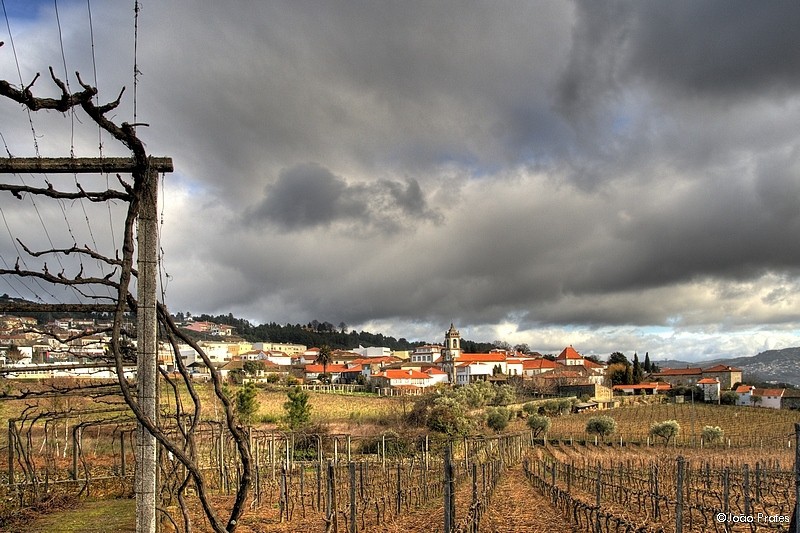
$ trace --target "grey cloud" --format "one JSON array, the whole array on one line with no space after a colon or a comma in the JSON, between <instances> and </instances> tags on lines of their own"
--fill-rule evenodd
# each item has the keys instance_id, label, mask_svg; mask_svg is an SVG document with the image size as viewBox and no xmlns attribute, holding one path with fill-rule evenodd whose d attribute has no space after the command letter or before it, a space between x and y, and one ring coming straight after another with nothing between
<instances>
[{"instance_id":1,"label":"grey cloud","mask_svg":"<svg viewBox=\"0 0 800 533\"><path fill-rule=\"evenodd\" d=\"M348 230L360 233L367 231L394 232L413 228L421 223L441 221L441 214L430 208L418 182L412 179L404 183L386 180L350 184L327 169L315 164L305 164L292 167L281 172L277 180L266 188L265 199L256 207L248 212L248 217L252 217L251 223L257 224L262 219L290 231L329 227L342 222Z\"/></svg>"},{"instance_id":2,"label":"grey cloud","mask_svg":"<svg viewBox=\"0 0 800 533\"><path fill-rule=\"evenodd\" d=\"M628 67L632 72L641 74L659 84L671 86L685 94L717 97L796 92L800 81L800 34L796 31L800 23L800 4L790 0L782 0L766 3L751 2L744 0L716 0L701 2L680 0L675 2L632 2L627 6L633 16L628 40L629 50Z\"/></svg>"}]
</instances>

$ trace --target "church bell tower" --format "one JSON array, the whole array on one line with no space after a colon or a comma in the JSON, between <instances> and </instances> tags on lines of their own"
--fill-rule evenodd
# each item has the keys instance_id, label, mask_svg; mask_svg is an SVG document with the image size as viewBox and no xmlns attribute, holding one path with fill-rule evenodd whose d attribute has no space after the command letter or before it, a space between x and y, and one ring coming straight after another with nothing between
<instances>
[{"instance_id":1,"label":"church bell tower","mask_svg":"<svg viewBox=\"0 0 800 533\"><path fill-rule=\"evenodd\" d=\"M442 369L447 373L451 384L455 384L455 364L460 357L461 353L461 348L460 344L461 338L459 331L455 329L454 325L452 322L449 329L445 334L445 346L442 352Z\"/></svg>"}]
</instances>

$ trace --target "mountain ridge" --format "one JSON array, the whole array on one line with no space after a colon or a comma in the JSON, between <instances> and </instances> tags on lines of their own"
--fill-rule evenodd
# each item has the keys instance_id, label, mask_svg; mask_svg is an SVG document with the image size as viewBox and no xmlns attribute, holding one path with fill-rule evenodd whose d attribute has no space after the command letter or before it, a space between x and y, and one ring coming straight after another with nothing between
<instances>
[{"instance_id":1,"label":"mountain ridge","mask_svg":"<svg viewBox=\"0 0 800 533\"><path fill-rule=\"evenodd\" d=\"M800 347L791 347L778 350L767 350L752 356L744 356L732 358L722 358L699 362L692 362L673 360L654 361L661 369L670 368L700 367L707 368L719 364L729 365L742 369L744 382L753 381L776 383L786 383L800 387Z\"/></svg>"}]
</instances>

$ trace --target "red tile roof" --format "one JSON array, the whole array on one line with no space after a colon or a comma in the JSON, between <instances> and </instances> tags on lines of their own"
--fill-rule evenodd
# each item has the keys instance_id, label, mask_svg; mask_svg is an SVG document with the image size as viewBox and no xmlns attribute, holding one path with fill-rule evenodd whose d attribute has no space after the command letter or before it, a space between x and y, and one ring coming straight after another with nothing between
<instances>
[{"instance_id":1,"label":"red tile roof","mask_svg":"<svg viewBox=\"0 0 800 533\"><path fill-rule=\"evenodd\" d=\"M554 369L559 365L554 361L542 358L543 359L539 359L527 360L523 362L523 369L527 370L550 369Z\"/></svg>"},{"instance_id":2,"label":"red tile roof","mask_svg":"<svg viewBox=\"0 0 800 533\"><path fill-rule=\"evenodd\" d=\"M428 374L416 370L396 369L388 369L383 372L374 374L374 377L384 377L388 379L431 379Z\"/></svg>"},{"instance_id":3,"label":"red tile roof","mask_svg":"<svg viewBox=\"0 0 800 533\"><path fill-rule=\"evenodd\" d=\"M561 360L568 360L568 359L572 360L583 359L583 358L572 346L568 346L558 355L556 359Z\"/></svg>"},{"instance_id":4,"label":"red tile roof","mask_svg":"<svg viewBox=\"0 0 800 533\"><path fill-rule=\"evenodd\" d=\"M671 389L671 385L669 383L657 382L653 382L651 383L645 383L625 385L614 385L613 388L615 390L666 390Z\"/></svg>"},{"instance_id":5,"label":"red tile roof","mask_svg":"<svg viewBox=\"0 0 800 533\"><path fill-rule=\"evenodd\" d=\"M505 362L507 358L505 353L466 353L460 355L457 360L460 362Z\"/></svg>"},{"instance_id":6,"label":"red tile roof","mask_svg":"<svg viewBox=\"0 0 800 533\"><path fill-rule=\"evenodd\" d=\"M328 364L326 370L322 364L310 364L305 366L305 373L321 373L327 371L327 373L339 373L347 371L348 369L347 365L333 364Z\"/></svg>"},{"instance_id":7,"label":"red tile roof","mask_svg":"<svg viewBox=\"0 0 800 533\"><path fill-rule=\"evenodd\" d=\"M697 368L669 369L669 368L663 370L652 375L656 376L669 376L692 375L701 375L703 371L699 367Z\"/></svg>"},{"instance_id":8,"label":"red tile roof","mask_svg":"<svg viewBox=\"0 0 800 533\"><path fill-rule=\"evenodd\" d=\"M743 394L750 393L754 388L753 386L749 385L741 385L734 391L738 394Z\"/></svg>"},{"instance_id":9,"label":"red tile roof","mask_svg":"<svg viewBox=\"0 0 800 533\"><path fill-rule=\"evenodd\" d=\"M752 393L753 396L768 397L779 397L783 396L784 389L763 389L755 388Z\"/></svg>"},{"instance_id":10,"label":"red tile roof","mask_svg":"<svg viewBox=\"0 0 800 533\"><path fill-rule=\"evenodd\" d=\"M717 378L704 378L700 380L697 383L701 385L708 385L719 384L719 382Z\"/></svg>"},{"instance_id":11,"label":"red tile roof","mask_svg":"<svg viewBox=\"0 0 800 533\"><path fill-rule=\"evenodd\" d=\"M704 372L741 372L742 370L738 368L733 367L721 364L719 364L712 367L705 369Z\"/></svg>"}]
</instances>

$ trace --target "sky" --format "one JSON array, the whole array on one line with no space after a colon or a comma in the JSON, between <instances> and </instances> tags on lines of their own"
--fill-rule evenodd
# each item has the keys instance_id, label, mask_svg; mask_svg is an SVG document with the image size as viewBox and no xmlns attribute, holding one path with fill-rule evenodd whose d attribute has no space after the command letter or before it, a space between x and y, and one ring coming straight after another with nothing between
<instances>
[{"instance_id":1,"label":"sky","mask_svg":"<svg viewBox=\"0 0 800 533\"><path fill-rule=\"evenodd\" d=\"M100 101L112 101L126 88L113 120L148 124L137 130L152 155L173 157L175 172L165 176L160 193L165 300L172 311L235 315L255 322L302 323L318 320L407 339L441 342L451 322L471 341L522 343L545 354L573 345L581 354L648 353L652 359L708 360L800 345L800 32L800 4L794 1L450 1L141 1L135 40L134 1L3 0L5 20L0 25L0 77L18 86L41 71L34 93L55 96L47 66L79 89L75 71L99 89ZM8 265L20 254L12 240L70 245L88 239L114 247L119 207L38 205L0 197L7 232L0 232L0 252ZM36 113L30 118L16 103L0 101L0 135L12 156L95 156L125 153L80 114ZM2 281L0 291L28 296L25 290Z\"/></svg>"}]
</instances>

